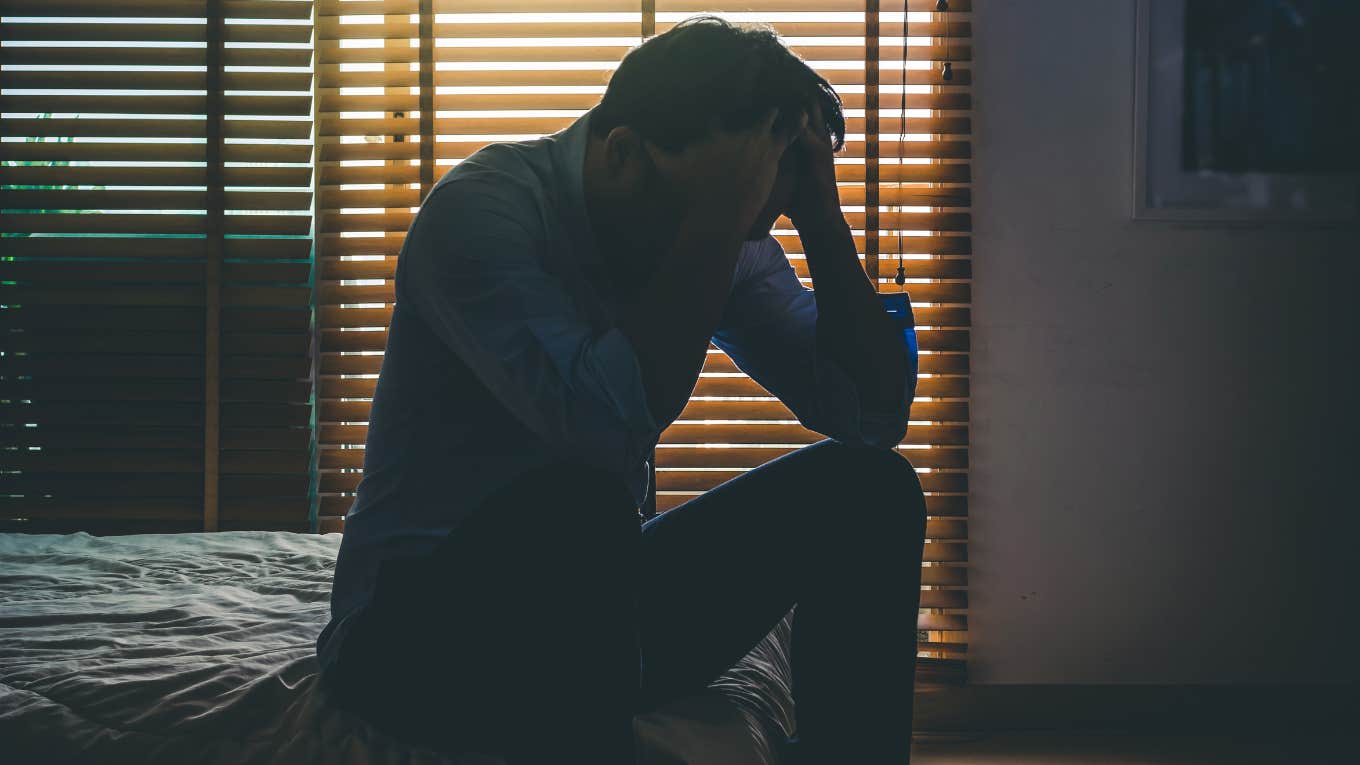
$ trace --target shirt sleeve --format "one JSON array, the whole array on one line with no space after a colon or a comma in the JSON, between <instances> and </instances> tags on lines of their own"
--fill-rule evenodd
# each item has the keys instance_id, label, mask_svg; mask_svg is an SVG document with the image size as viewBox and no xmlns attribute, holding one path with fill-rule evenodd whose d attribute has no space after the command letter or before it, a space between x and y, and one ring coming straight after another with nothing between
<instances>
[{"instance_id":1,"label":"shirt sleeve","mask_svg":"<svg viewBox=\"0 0 1360 765\"><path fill-rule=\"evenodd\" d=\"M713 342L733 359L735 364L788 406L805 427L848 445L893 448L902 441L907 428L911 401L906 397L891 411L876 411L862 406L858 388L848 374L828 355L817 348L817 310L814 292L802 285L777 240L771 237L746 246L730 300Z\"/></svg>"},{"instance_id":2,"label":"shirt sleeve","mask_svg":"<svg viewBox=\"0 0 1360 765\"><path fill-rule=\"evenodd\" d=\"M589 320L566 283L544 265L545 248L551 246L538 219L538 207L531 193L506 182L491 182L449 181L431 194L408 234L397 276L397 299L409 302L437 336L468 365L489 390L553 452L621 473L641 463L657 440L658 431L649 408L638 360L630 343L619 329Z\"/></svg>"}]
</instances>

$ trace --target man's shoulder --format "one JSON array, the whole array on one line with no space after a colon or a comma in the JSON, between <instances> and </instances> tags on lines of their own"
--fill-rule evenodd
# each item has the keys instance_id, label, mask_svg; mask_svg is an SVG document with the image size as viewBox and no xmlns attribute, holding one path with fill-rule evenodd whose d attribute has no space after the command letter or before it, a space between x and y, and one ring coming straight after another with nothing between
<instances>
[{"instance_id":1,"label":"man's shoulder","mask_svg":"<svg viewBox=\"0 0 1360 765\"><path fill-rule=\"evenodd\" d=\"M552 233L554 186L553 168L546 151L534 141L489 144L456 164L436 183L423 201L413 228L430 232L439 231L441 236L460 235L470 227L484 232L491 225L509 226L534 239L549 237Z\"/></svg>"},{"instance_id":2,"label":"man's shoulder","mask_svg":"<svg viewBox=\"0 0 1360 765\"><path fill-rule=\"evenodd\" d=\"M549 239L553 235L550 210L551 165L537 155L544 153L532 140L526 142L489 144L456 164L433 187L425 198L408 231L400 252L400 263L447 261L454 258L484 258L505 261L531 256L537 243ZM411 287L406 265L399 265L397 272L398 294ZM476 246L459 247L460 243Z\"/></svg>"},{"instance_id":3,"label":"man's shoulder","mask_svg":"<svg viewBox=\"0 0 1360 765\"><path fill-rule=\"evenodd\" d=\"M468 194L488 194L494 199L504 198L519 203L529 201L542 202L554 181L554 170L545 144L540 140L491 143L479 149L452 167L432 188L429 201L434 201L437 192L445 198Z\"/></svg>"}]
</instances>

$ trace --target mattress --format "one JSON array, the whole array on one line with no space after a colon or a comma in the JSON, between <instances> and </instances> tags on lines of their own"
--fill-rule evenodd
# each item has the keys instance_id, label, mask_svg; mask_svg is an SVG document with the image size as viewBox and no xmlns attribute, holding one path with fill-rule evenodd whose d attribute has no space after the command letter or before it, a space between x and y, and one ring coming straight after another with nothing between
<instances>
[{"instance_id":1,"label":"mattress","mask_svg":"<svg viewBox=\"0 0 1360 765\"><path fill-rule=\"evenodd\" d=\"M326 620L331 579L340 536L273 532L222 532L218 533L119 536L0 534L0 734L6 762L246 763L300 762L497 764L501 760L480 755L444 757L387 738L328 703L319 686L313 641ZM789 615L751 653L701 693L634 720L643 765L775 765L771 742L793 731L788 655ZM531 736L535 710L527 709L523 725Z\"/></svg>"}]
</instances>

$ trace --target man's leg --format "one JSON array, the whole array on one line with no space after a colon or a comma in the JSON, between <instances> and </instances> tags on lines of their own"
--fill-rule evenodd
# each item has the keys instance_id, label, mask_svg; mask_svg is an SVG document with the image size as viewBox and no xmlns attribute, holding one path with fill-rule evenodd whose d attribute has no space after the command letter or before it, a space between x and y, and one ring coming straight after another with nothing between
<instances>
[{"instance_id":1,"label":"man's leg","mask_svg":"<svg viewBox=\"0 0 1360 765\"><path fill-rule=\"evenodd\" d=\"M380 571L373 601L341 648L336 676L342 702L381 730L404 740L451 752L476 751L504 754L510 765L556 765L563 762L633 765L634 759L632 720L639 686L635 571L640 531L635 506L619 479L580 465L561 465L528 473L483 504L431 556L394 562Z\"/></svg>"},{"instance_id":2,"label":"man's leg","mask_svg":"<svg viewBox=\"0 0 1360 765\"><path fill-rule=\"evenodd\" d=\"M676 696L697 692L748 652L796 602L791 655L800 752L805 762L900 765L909 761L919 588L925 517L924 497L912 465L897 452L853 448L824 440L748 472L648 522L643 529L639 615L643 661L643 705L648 709Z\"/></svg>"}]
</instances>

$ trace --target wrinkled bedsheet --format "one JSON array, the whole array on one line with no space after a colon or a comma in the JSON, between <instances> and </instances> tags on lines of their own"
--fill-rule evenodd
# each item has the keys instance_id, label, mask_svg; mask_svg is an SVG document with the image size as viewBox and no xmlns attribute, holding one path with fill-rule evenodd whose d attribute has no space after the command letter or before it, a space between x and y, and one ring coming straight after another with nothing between
<instances>
[{"instance_id":1,"label":"wrinkled bedsheet","mask_svg":"<svg viewBox=\"0 0 1360 765\"><path fill-rule=\"evenodd\" d=\"M319 687L313 640L326 620L331 577L340 536L266 532L114 536L0 534L0 758L8 763L121 762L209 765L213 763L451 763L455 765L497 765L499 758L473 754L449 759L390 740L328 704ZM787 654L788 616L762 643L700 696L678 700L663 710L634 720L643 765L774 764L770 742L794 729ZM525 709L525 735L533 735L534 716L552 711Z\"/></svg>"}]
</instances>

